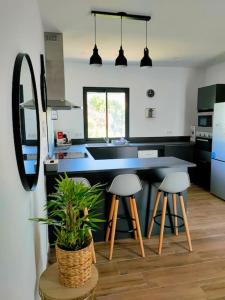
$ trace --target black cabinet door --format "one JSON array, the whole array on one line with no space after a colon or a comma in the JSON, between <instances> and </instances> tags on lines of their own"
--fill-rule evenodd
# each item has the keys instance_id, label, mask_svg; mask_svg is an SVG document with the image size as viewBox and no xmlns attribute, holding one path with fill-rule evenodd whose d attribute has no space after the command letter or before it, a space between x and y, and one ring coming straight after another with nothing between
<instances>
[{"instance_id":1,"label":"black cabinet door","mask_svg":"<svg viewBox=\"0 0 225 300\"><path fill-rule=\"evenodd\" d=\"M206 151L202 149L197 149L196 147L195 152L194 159L196 164L194 180L195 183L203 187L208 190L210 189L210 185L211 167L211 153L210 151Z\"/></svg>"},{"instance_id":2,"label":"black cabinet door","mask_svg":"<svg viewBox=\"0 0 225 300\"><path fill-rule=\"evenodd\" d=\"M214 103L223 102L225 101L225 85L223 84L217 84L213 85L204 87L198 89L198 107L197 107L199 112L208 111L213 111L214 107Z\"/></svg>"},{"instance_id":3,"label":"black cabinet door","mask_svg":"<svg viewBox=\"0 0 225 300\"><path fill-rule=\"evenodd\" d=\"M181 159L191 162L195 161L194 160L194 145L188 144L190 145L166 145L165 148L165 156L172 156ZM195 174L195 168L189 168L188 171L190 178L191 182L194 182Z\"/></svg>"},{"instance_id":4,"label":"black cabinet door","mask_svg":"<svg viewBox=\"0 0 225 300\"><path fill-rule=\"evenodd\" d=\"M194 145L166 145L165 148L165 156L171 156L182 159L188 161L193 162L194 149Z\"/></svg>"}]
</instances>

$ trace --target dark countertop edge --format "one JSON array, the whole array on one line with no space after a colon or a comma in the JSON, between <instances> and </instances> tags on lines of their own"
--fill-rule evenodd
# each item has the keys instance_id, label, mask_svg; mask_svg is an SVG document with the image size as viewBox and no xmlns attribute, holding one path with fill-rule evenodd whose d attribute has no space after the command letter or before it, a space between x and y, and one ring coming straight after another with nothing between
<instances>
[{"instance_id":1,"label":"dark countertop edge","mask_svg":"<svg viewBox=\"0 0 225 300\"><path fill-rule=\"evenodd\" d=\"M117 168L110 168L104 169L106 168L98 169L89 169L87 170L80 168L80 170L75 170L71 171L71 170L66 171L48 172L45 171L45 175L49 176L62 175L66 173L69 175L77 174L82 173L102 173L106 172L123 171L136 171L149 170L157 168L169 168L184 167L189 168L196 167L196 164L186 161L180 160L182 159L177 159L177 162L181 161L179 162L181 163L175 163L171 165L168 166L168 164L163 165L163 164L157 167L156 167L154 163L152 167L148 164L145 165L147 166L140 165L142 166L135 166L133 167L125 166ZM118 159L110 159L107 161L111 161L112 164L113 162L114 161L118 161ZM76 161L78 160L76 159L70 159L71 162ZM122 159L123 161L126 160L128 161L132 159L126 158L128 159ZM97 160L100 162L104 161L105 162L107 160ZM175 158L173 157L162 157L165 158ZM150 159L146 159L144 160L148 160Z\"/></svg>"},{"instance_id":2,"label":"dark countertop edge","mask_svg":"<svg viewBox=\"0 0 225 300\"><path fill-rule=\"evenodd\" d=\"M190 142L190 136L165 136L161 137L130 137L126 139L131 143L136 143L140 144L144 143L144 144L148 143L152 144L151 143L157 144L160 143L164 143L183 142ZM98 143L105 143L104 139L89 140L81 139L72 139L72 143L73 145Z\"/></svg>"},{"instance_id":3,"label":"dark countertop edge","mask_svg":"<svg viewBox=\"0 0 225 300\"><path fill-rule=\"evenodd\" d=\"M101 143L90 143L82 144L83 145L87 148L90 147L90 148L93 147L122 147L126 146L135 147L142 147L149 146L160 147L162 148L166 146L178 146L176 145L183 146L191 146L196 144L192 142L160 142L158 143L129 143L122 145L116 145L109 143L111 144ZM71 145L73 146L77 146L82 145L80 144L76 144L78 145Z\"/></svg>"},{"instance_id":4,"label":"dark countertop edge","mask_svg":"<svg viewBox=\"0 0 225 300\"><path fill-rule=\"evenodd\" d=\"M139 151L140 150L145 150L143 149L139 149L139 147L147 147L151 146L152 147L157 147L160 151L160 149L164 149L164 147L169 146L178 146L176 145L183 146L193 146L196 144L195 143L188 141L190 142L181 142L155 143L130 143L122 145L118 145L102 143L98 143L80 144L72 145L68 147L55 147L54 152L54 153L61 152L71 152L71 151L74 147L78 148L77 147L82 148L82 153L85 149L85 154L86 152L88 156L92 157L87 148L93 148L97 147L102 148L106 148L113 147L111 148L120 147L137 147ZM75 150L79 152L81 150Z\"/></svg>"}]
</instances>

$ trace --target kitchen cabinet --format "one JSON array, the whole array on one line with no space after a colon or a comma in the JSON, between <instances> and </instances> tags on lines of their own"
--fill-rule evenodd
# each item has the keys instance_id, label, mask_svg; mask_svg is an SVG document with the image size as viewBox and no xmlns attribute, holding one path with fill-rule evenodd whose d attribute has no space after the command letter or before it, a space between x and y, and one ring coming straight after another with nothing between
<instances>
[{"instance_id":1,"label":"kitchen cabinet","mask_svg":"<svg viewBox=\"0 0 225 300\"><path fill-rule=\"evenodd\" d=\"M188 161L193 162L194 154L194 145L192 144L176 144L174 145L165 145L165 149L164 156L171 156L182 159Z\"/></svg>"},{"instance_id":2,"label":"kitchen cabinet","mask_svg":"<svg viewBox=\"0 0 225 300\"><path fill-rule=\"evenodd\" d=\"M183 144L177 145L179 144L173 145L166 145L165 148L164 155L167 156L171 156L182 159L187 161L192 162L194 161L194 144L190 144ZM195 182L195 168L192 168L188 170L191 182Z\"/></svg>"},{"instance_id":3,"label":"kitchen cabinet","mask_svg":"<svg viewBox=\"0 0 225 300\"><path fill-rule=\"evenodd\" d=\"M203 150L195 149L194 162L195 160L196 166L194 174L194 183L198 184L199 185L208 190L210 189L210 185L211 169L211 152Z\"/></svg>"},{"instance_id":4,"label":"kitchen cabinet","mask_svg":"<svg viewBox=\"0 0 225 300\"><path fill-rule=\"evenodd\" d=\"M209 111L213 111L215 102L216 103L223 102L225 102L225 84L214 84L216 85L212 85L204 87L198 89L198 111L200 112Z\"/></svg>"}]
</instances>

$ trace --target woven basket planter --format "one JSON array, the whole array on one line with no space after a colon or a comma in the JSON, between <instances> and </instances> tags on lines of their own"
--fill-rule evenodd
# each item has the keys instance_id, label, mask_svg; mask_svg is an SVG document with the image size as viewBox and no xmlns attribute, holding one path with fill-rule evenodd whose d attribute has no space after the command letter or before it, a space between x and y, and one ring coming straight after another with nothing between
<instances>
[{"instance_id":1,"label":"woven basket planter","mask_svg":"<svg viewBox=\"0 0 225 300\"><path fill-rule=\"evenodd\" d=\"M58 265L59 275L59 282L63 285L67 287L75 288L80 287L85 284L85 283L91 276L92 255L91 248L91 243L87 247L80 250L74 251L68 251L60 249L56 244L56 256Z\"/></svg>"}]
</instances>

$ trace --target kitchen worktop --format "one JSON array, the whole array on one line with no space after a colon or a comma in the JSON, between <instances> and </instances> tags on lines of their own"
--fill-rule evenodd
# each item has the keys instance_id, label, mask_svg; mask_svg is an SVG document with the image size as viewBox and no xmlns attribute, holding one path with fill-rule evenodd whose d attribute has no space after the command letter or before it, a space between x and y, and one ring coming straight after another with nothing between
<instances>
[{"instance_id":1,"label":"kitchen worktop","mask_svg":"<svg viewBox=\"0 0 225 300\"><path fill-rule=\"evenodd\" d=\"M60 159L58 166L58 173L82 173L103 172L115 170L142 170L159 168L182 167L193 167L196 165L190 162L173 157L167 157L145 158L133 158L111 159L101 159L95 160L90 153L87 148L90 147L123 147L123 145L109 145L102 143L92 144L75 145L64 148L62 147L54 149L56 153L61 152L78 152L85 153L86 157L81 158L67 159ZM162 146L166 143L142 143L140 144L132 143L130 144L126 144L125 146L135 147L144 146ZM191 144L189 143L184 143L176 142L174 143L167 143L170 145L180 145ZM56 173L54 172L46 172L47 176Z\"/></svg>"},{"instance_id":2,"label":"kitchen worktop","mask_svg":"<svg viewBox=\"0 0 225 300\"><path fill-rule=\"evenodd\" d=\"M47 185L47 191L48 195L54 191L55 181L58 176L67 173L69 177L85 177L93 185L99 183L104 185L108 185L116 175L127 173L134 173L138 175L142 183L142 190L136 196L141 228L143 235L146 234L149 219L151 215L154 203L155 195L156 191L152 182L161 181L167 173L178 171L186 171L190 168L196 165L189 161L170 156L163 156L152 158L142 158L132 157L128 158L94 159L90 152L94 153L91 148L95 149L95 155L105 148L107 153L111 153L114 148L120 148L115 150L115 152L124 155L122 148L125 150L125 154L133 154L135 151L144 149L159 149L168 147L163 143L131 143L123 146L113 145L109 145L102 143L97 144L92 144L74 145L66 148L62 147L55 149L55 153L63 152L72 153L86 153L86 157L80 158L70 158L58 159L58 172L46 172L47 177L46 181ZM107 220L110 201L110 195L104 191L103 197L97 209L97 213L104 217L102 218ZM106 224L102 222L98 231L94 232L94 241L103 241L105 236ZM185 149L191 143L176 143L168 143L169 147L172 146L181 146L183 153ZM118 224L119 230L129 230L129 223L125 221ZM55 240L54 232L50 227L49 230L49 240L52 244ZM130 234L118 233L116 237L121 238L130 237ZM122 214L126 215L127 211L121 205L120 209ZM159 228L155 225L153 233L158 233ZM185 203L187 198L185 193L184 195ZM166 223L169 224L169 218ZM135 150L130 148L131 147L135 148ZM166 232L170 231L168 228Z\"/></svg>"}]
</instances>

